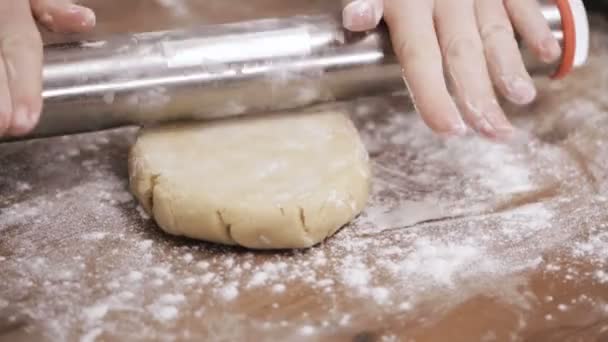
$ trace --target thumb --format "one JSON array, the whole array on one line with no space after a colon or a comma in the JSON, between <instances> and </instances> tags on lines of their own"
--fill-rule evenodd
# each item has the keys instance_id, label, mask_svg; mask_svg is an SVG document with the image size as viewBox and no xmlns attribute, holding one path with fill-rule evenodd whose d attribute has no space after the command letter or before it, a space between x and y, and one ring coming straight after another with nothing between
<instances>
[{"instance_id":1,"label":"thumb","mask_svg":"<svg viewBox=\"0 0 608 342\"><path fill-rule=\"evenodd\" d=\"M96 18L94 13L91 9L79 5L73 4L71 0L30 0L32 10L35 17L46 27L50 30L58 32L82 32L90 30L95 26Z\"/></svg>"},{"instance_id":2,"label":"thumb","mask_svg":"<svg viewBox=\"0 0 608 342\"><path fill-rule=\"evenodd\" d=\"M384 8L383 0L342 0L343 8L343 24L346 29L353 31L364 31L373 29L378 25L383 16L383 6Z\"/></svg>"}]
</instances>

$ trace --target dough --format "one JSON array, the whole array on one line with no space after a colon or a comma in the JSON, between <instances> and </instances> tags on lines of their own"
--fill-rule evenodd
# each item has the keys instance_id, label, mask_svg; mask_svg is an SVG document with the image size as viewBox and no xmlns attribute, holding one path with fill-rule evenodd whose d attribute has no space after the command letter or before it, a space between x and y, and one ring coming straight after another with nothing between
<instances>
[{"instance_id":1,"label":"dough","mask_svg":"<svg viewBox=\"0 0 608 342\"><path fill-rule=\"evenodd\" d=\"M368 197L370 178L368 155L353 124L345 114L336 112L317 112L241 118L203 123L173 125L143 130L131 152L129 166L131 188L145 209L167 233L220 243L258 249L306 248L315 245L334 233L361 212Z\"/></svg>"}]
</instances>

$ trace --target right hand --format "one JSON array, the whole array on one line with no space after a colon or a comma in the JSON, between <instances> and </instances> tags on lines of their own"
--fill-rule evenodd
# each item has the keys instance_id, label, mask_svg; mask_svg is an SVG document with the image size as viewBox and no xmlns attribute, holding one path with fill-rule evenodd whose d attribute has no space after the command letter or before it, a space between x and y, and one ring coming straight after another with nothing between
<instances>
[{"instance_id":1,"label":"right hand","mask_svg":"<svg viewBox=\"0 0 608 342\"><path fill-rule=\"evenodd\" d=\"M73 4L71 0L1 0L0 5L0 135L20 136L29 133L37 124L42 110L42 80L43 44L36 20L48 29L56 32L73 33L88 31L95 26L95 14L91 9Z\"/></svg>"},{"instance_id":2,"label":"right hand","mask_svg":"<svg viewBox=\"0 0 608 342\"><path fill-rule=\"evenodd\" d=\"M543 15L537 0L341 0L346 3L343 13L344 26L351 31L362 31L374 28L383 16L388 26L395 51L403 69L404 79L417 108L427 125L436 132L447 136L462 135L470 128L488 138L498 140L509 140L514 130L499 104L495 88L510 102L522 105L528 104L534 100L536 92L532 79L526 70L515 36L516 31L540 60L546 63L554 62L561 56L561 48ZM455 97L450 96L450 89Z\"/></svg>"}]
</instances>

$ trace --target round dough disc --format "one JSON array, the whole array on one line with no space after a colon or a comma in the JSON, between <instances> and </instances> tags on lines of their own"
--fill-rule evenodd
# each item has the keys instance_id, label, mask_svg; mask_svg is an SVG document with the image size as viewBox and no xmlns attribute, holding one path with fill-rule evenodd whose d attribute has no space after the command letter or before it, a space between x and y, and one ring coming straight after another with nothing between
<instances>
[{"instance_id":1,"label":"round dough disc","mask_svg":"<svg viewBox=\"0 0 608 342\"><path fill-rule=\"evenodd\" d=\"M219 243L262 249L306 248L315 245L334 233L361 212L368 197L370 182L369 158L355 127L346 115L336 112L289 114L233 119L202 123L173 125L143 130L131 152L129 166L131 188L145 209L167 233Z\"/></svg>"}]
</instances>

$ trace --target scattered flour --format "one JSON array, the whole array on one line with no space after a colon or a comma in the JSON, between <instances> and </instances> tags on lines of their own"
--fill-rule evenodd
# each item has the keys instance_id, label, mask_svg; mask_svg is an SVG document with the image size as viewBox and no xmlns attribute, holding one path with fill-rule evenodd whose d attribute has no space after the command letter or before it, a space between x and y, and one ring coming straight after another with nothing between
<instances>
[{"instance_id":1,"label":"scattered flour","mask_svg":"<svg viewBox=\"0 0 608 342\"><path fill-rule=\"evenodd\" d=\"M129 273L128 277L129 281L134 282L135 282L139 281L143 279L143 275L141 272L137 271L133 271Z\"/></svg>"},{"instance_id":2,"label":"scattered flour","mask_svg":"<svg viewBox=\"0 0 608 342\"><path fill-rule=\"evenodd\" d=\"M210 264L209 262L205 261L201 261L196 263L196 267L198 267L200 269L205 270L209 268Z\"/></svg>"},{"instance_id":3,"label":"scattered flour","mask_svg":"<svg viewBox=\"0 0 608 342\"><path fill-rule=\"evenodd\" d=\"M108 312L109 308L110 307L106 304L99 304L84 309L83 312L84 316L87 321L94 321L98 320L103 319Z\"/></svg>"},{"instance_id":4,"label":"scattered flour","mask_svg":"<svg viewBox=\"0 0 608 342\"><path fill-rule=\"evenodd\" d=\"M374 300L379 304L385 304L389 301L390 295L390 291L386 288L380 287L375 288L371 289L371 295Z\"/></svg>"},{"instance_id":5,"label":"scattered flour","mask_svg":"<svg viewBox=\"0 0 608 342\"><path fill-rule=\"evenodd\" d=\"M101 240L107 237L108 235L108 233L102 232L93 232L95 233L90 233L84 236L84 239L87 240Z\"/></svg>"},{"instance_id":6,"label":"scattered flour","mask_svg":"<svg viewBox=\"0 0 608 342\"><path fill-rule=\"evenodd\" d=\"M286 286L284 284L280 284L280 283L272 286L272 292L275 293L284 293L286 290Z\"/></svg>"},{"instance_id":7,"label":"scattered flour","mask_svg":"<svg viewBox=\"0 0 608 342\"><path fill-rule=\"evenodd\" d=\"M139 204L136 208L137 212L142 219L145 220L150 220L151 218L147 213L144 208L140 205Z\"/></svg>"},{"instance_id":8,"label":"scattered flour","mask_svg":"<svg viewBox=\"0 0 608 342\"><path fill-rule=\"evenodd\" d=\"M153 244L153 240L147 239L148 240L143 240L139 242L137 242L137 246L139 249L144 251L149 249L151 248Z\"/></svg>"},{"instance_id":9,"label":"scattered flour","mask_svg":"<svg viewBox=\"0 0 608 342\"><path fill-rule=\"evenodd\" d=\"M186 298L183 294L164 294L159 298L159 302L165 304L177 304L185 302Z\"/></svg>"},{"instance_id":10,"label":"scattered flour","mask_svg":"<svg viewBox=\"0 0 608 342\"><path fill-rule=\"evenodd\" d=\"M235 299L236 299L239 294L239 291L237 287L238 283L232 282L227 284L222 288L221 288L219 292L222 299L226 301L231 301Z\"/></svg>"},{"instance_id":11,"label":"scattered flour","mask_svg":"<svg viewBox=\"0 0 608 342\"><path fill-rule=\"evenodd\" d=\"M366 287L369 283L371 277L370 272L368 268L363 262L359 261L353 261L356 257L347 256L347 257L343 264L345 267L341 271L341 275L343 282L349 286L362 288Z\"/></svg>"},{"instance_id":12,"label":"scattered flour","mask_svg":"<svg viewBox=\"0 0 608 342\"><path fill-rule=\"evenodd\" d=\"M175 320L178 316L179 311L175 306L165 305L154 305L149 307L149 310L156 320L163 322Z\"/></svg>"},{"instance_id":13,"label":"scattered flour","mask_svg":"<svg viewBox=\"0 0 608 342\"><path fill-rule=\"evenodd\" d=\"M310 336L314 335L317 329L313 326L308 325L301 327L299 330L299 334L305 336Z\"/></svg>"},{"instance_id":14,"label":"scattered flour","mask_svg":"<svg viewBox=\"0 0 608 342\"><path fill-rule=\"evenodd\" d=\"M187 263L188 263L192 262L194 258L192 254L190 253L186 253L183 257L183 261Z\"/></svg>"},{"instance_id":15,"label":"scattered flour","mask_svg":"<svg viewBox=\"0 0 608 342\"><path fill-rule=\"evenodd\" d=\"M262 271L263 272L258 272L254 274L252 278L248 284L248 287L257 287L265 285L268 279L269 278L267 273Z\"/></svg>"},{"instance_id":16,"label":"scattered flour","mask_svg":"<svg viewBox=\"0 0 608 342\"><path fill-rule=\"evenodd\" d=\"M82 342L93 342L97 341L97 338L103 333L103 329L101 328L93 328L86 333L82 336L81 337L79 341Z\"/></svg>"}]
</instances>

